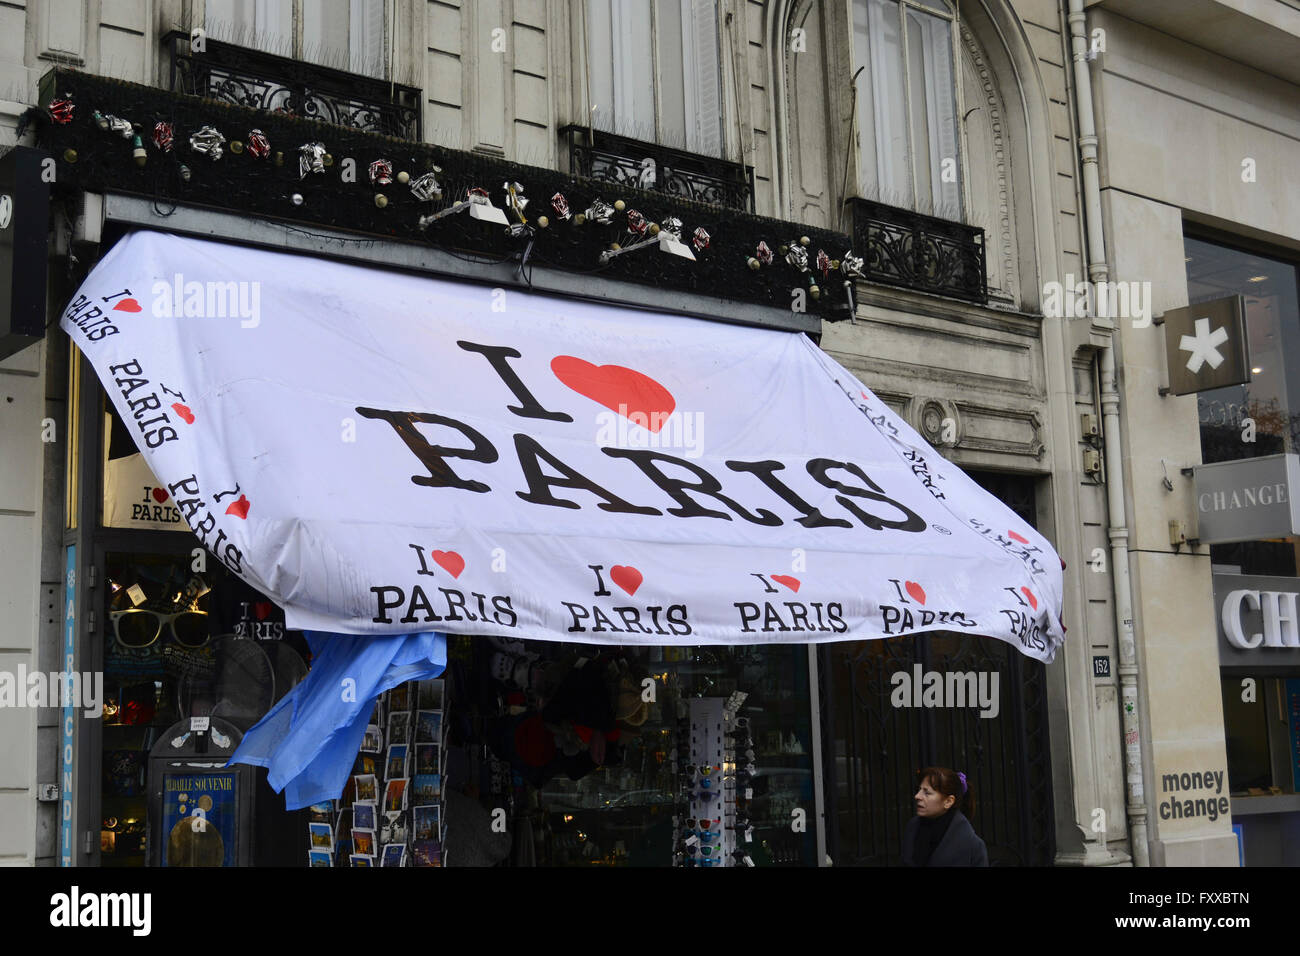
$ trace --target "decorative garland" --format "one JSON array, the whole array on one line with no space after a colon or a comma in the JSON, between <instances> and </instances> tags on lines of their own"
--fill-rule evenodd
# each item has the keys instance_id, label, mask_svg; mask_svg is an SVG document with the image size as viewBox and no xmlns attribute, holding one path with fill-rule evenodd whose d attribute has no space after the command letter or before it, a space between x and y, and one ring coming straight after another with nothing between
<instances>
[{"instance_id":1,"label":"decorative garland","mask_svg":"<svg viewBox=\"0 0 1300 956\"><path fill-rule=\"evenodd\" d=\"M379 238L426 242L462 254L490 259L540 263L563 269L813 313L832 321L850 317L853 281L863 278L863 260L851 251L848 236L616 184L508 162L493 157L394 138L56 68L47 77L48 105L31 117L40 125L39 142L58 160L54 194L112 191L150 196L158 202L212 206L253 215L311 223Z\"/></svg>"}]
</instances>

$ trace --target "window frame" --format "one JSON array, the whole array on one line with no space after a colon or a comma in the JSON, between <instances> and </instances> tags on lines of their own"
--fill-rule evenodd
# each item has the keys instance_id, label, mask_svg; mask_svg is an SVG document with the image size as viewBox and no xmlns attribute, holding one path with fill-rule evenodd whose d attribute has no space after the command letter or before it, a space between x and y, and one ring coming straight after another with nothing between
<instances>
[{"instance_id":1,"label":"window frame","mask_svg":"<svg viewBox=\"0 0 1300 956\"><path fill-rule=\"evenodd\" d=\"M871 80L870 62L859 62L855 42L857 20L873 3L882 2L897 7L901 44L901 58L908 173L912 201L905 208L924 215L965 223L971 207L967 171L969 154L964 120L965 114L961 76L961 19L959 5L953 0L940 0L947 12L943 13L918 0L849 0L849 52L851 69L864 71L861 83L872 95L872 115L875 115L875 90ZM912 119L917 95L924 101L924 91L915 94L913 88L907 14L908 10L938 18L950 24L949 41L954 117L954 138L957 166L957 201L959 208L954 211L935 207L932 188L922 203ZM888 204L880 174L879 152L875 130L870 131L870 154L864 141L860 108L855 110L855 128L851 133L857 168L856 194L861 198ZM876 196L866 195L867 171L870 173ZM932 124L936 114L927 109L925 113L927 123ZM862 91L855 82L855 96L862 97ZM941 167L931 171L934 176L941 175Z\"/></svg>"},{"instance_id":2,"label":"window frame","mask_svg":"<svg viewBox=\"0 0 1300 956\"><path fill-rule=\"evenodd\" d=\"M697 114L704 85L697 58L691 54L698 48L698 37L693 28L693 5L699 0L644 0L648 9L650 36L645 41L649 58L651 111L653 115L653 143L667 148L712 159L728 161L726 90L724 71L724 34L720 0L709 0L713 8L717 91L717 150L709 151L708 144L700 141L700 126L691 122L692 115ZM626 55L629 38L619 26L634 15L623 0L578 0L581 36L578 51L583 60L585 105L592 128L627 139L644 141L646 133L628 113L633 111L631 94L636 76L632 58ZM592 44L598 39L593 30L592 6L597 3L608 3L608 22L610 26L610 105L604 108L592 86L592 64L601 56ZM681 131L667 129L666 93L662 52L666 43L679 45L683 63L681 89L683 124ZM678 5L680 34L666 36L666 23L661 14L662 2ZM597 120L597 109L610 118ZM685 69L689 57L693 68Z\"/></svg>"},{"instance_id":3,"label":"window frame","mask_svg":"<svg viewBox=\"0 0 1300 956\"><path fill-rule=\"evenodd\" d=\"M392 19L388 0L347 0L347 47L328 50L335 54L346 54L346 64L307 57L308 40L305 33L308 12L318 15L323 26L325 10L314 0L249 0L252 6L251 23L218 20L237 34L229 39L214 34L215 39L300 61L304 63L379 80L391 80L393 70L391 61ZM255 37L245 37L238 34L251 27L258 34L266 29L262 24L271 23L284 17L286 7L289 32L287 39L290 51L272 48L274 44L255 45ZM364 27L373 17L376 3L378 8L382 34L379 40L379 60L376 64L368 58L365 49L372 37L354 37L354 30L359 24ZM204 0L204 27L208 24L212 0ZM235 5L240 0L230 0Z\"/></svg>"}]
</instances>

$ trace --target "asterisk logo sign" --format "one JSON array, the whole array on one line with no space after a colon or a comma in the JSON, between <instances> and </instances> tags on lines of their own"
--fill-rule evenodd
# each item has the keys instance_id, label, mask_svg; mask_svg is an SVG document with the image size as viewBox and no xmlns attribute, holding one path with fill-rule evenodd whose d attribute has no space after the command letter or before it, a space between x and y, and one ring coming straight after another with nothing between
<instances>
[{"instance_id":1,"label":"asterisk logo sign","mask_svg":"<svg viewBox=\"0 0 1300 956\"><path fill-rule=\"evenodd\" d=\"M1194 324L1195 336L1183 335L1178 349L1192 353L1185 364L1192 374L1197 374L1207 361L1212 369L1216 369L1224 362L1224 357L1216 347L1227 342L1230 337L1224 327L1219 327L1211 333L1209 318L1197 318Z\"/></svg>"}]
</instances>

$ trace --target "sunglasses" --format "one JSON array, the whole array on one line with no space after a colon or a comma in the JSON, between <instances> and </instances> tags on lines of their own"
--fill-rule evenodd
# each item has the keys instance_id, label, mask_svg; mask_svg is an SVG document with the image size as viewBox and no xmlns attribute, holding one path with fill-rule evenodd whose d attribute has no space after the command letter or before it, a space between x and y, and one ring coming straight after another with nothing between
<instances>
[{"instance_id":1,"label":"sunglasses","mask_svg":"<svg viewBox=\"0 0 1300 956\"><path fill-rule=\"evenodd\" d=\"M711 856L715 853L720 853L722 848L717 846L703 845L693 845L685 847L687 852L693 855L698 853L704 856Z\"/></svg>"},{"instance_id":2,"label":"sunglasses","mask_svg":"<svg viewBox=\"0 0 1300 956\"><path fill-rule=\"evenodd\" d=\"M191 609L167 614L145 609L133 608L109 613L117 642L127 648L147 648L157 641L165 627L169 629L175 642L187 648L199 648L206 645L210 638L207 612Z\"/></svg>"}]
</instances>

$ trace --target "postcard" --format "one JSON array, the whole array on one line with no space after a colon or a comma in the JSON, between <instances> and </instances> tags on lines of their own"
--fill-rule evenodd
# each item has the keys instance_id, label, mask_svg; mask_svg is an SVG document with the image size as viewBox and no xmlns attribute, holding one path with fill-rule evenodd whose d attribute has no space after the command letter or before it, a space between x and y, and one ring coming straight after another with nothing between
<instances>
[{"instance_id":1,"label":"postcard","mask_svg":"<svg viewBox=\"0 0 1300 956\"><path fill-rule=\"evenodd\" d=\"M334 848L333 827L327 823L309 823L311 849L317 849L332 852Z\"/></svg>"},{"instance_id":2,"label":"postcard","mask_svg":"<svg viewBox=\"0 0 1300 956\"><path fill-rule=\"evenodd\" d=\"M435 803L441 800L441 779L439 774L417 774L414 778L415 797L421 803Z\"/></svg>"},{"instance_id":3,"label":"postcard","mask_svg":"<svg viewBox=\"0 0 1300 956\"><path fill-rule=\"evenodd\" d=\"M376 774L376 756L364 753L360 753L354 762L353 775Z\"/></svg>"},{"instance_id":4,"label":"postcard","mask_svg":"<svg viewBox=\"0 0 1300 956\"><path fill-rule=\"evenodd\" d=\"M406 809L407 796L406 792L409 778L389 779L387 784L384 805L386 811L400 811Z\"/></svg>"},{"instance_id":5,"label":"postcard","mask_svg":"<svg viewBox=\"0 0 1300 956\"><path fill-rule=\"evenodd\" d=\"M394 744L389 746L385 777L391 779L408 776L408 768L409 746L405 744Z\"/></svg>"},{"instance_id":6,"label":"postcard","mask_svg":"<svg viewBox=\"0 0 1300 956\"><path fill-rule=\"evenodd\" d=\"M443 696L444 682L442 678L419 680L417 693L418 709L425 710L440 710L444 707Z\"/></svg>"},{"instance_id":7,"label":"postcard","mask_svg":"<svg viewBox=\"0 0 1300 956\"><path fill-rule=\"evenodd\" d=\"M416 774L439 773L439 748L437 744L415 744L415 758Z\"/></svg>"},{"instance_id":8,"label":"postcard","mask_svg":"<svg viewBox=\"0 0 1300 956\"><path fill-rule=\"evenodd\" d=\"M405 814L401 811L385 813L386 821L380 832L380 842L384 845L392 843L401 843L405 844L408 840L408 826Z\"/></svg>"},{"instance_id":9,"label":"postcard","mask_svg":"<svg viewBox=\"0 0 1300 956\"><path fill-rule=\"evenodd\" d=\"M383 749L383 736L379 724L372 723L367 726L360 748L361 753L380 753Z\"/></svg>"},{"instance_id":10,"label":"postcard","mask_svg":"<svg viewBox=\"0 0 1300 956\"><path fill-rule=\"evenodd\" d=\"M394 866L399 867L405 865L406 847L405 843L393 843L384 847L383 852L381 866L387 867Z\"/></svg>"},{"instance_id":11,"label":"postcard","mask_svg":"<svg viewBox=\"0 0 1300 956\"><path fill-rule=\"evenodd\" d=\"M334 801L330 800L319 803L313 804L309 807L309 821L315 823L332 823L334 819L335 807Z\"/></svg>"},{"instance_id":12,"label":"postcard","mask_svg":"<svg viewBox=\"0 0 1300 956\"><path fill-rule=\"evenodd\" d=\"M413 843L413 867L436 867L441 865L441 852L440 843L435 840L417 840Z\"/></svg>"},{"instance_id":13,"label":"postcard","mask_svg":"<svg viewBox=\"0 0 1300 956\"><path fill-rule=\"evenodd\" d=\"M359 854L355 853L350 856L350 863L352 867L374 867L374 859L372 855Z\"/></svg>"},{"instance_id":14,"label":"postcard","mask_svg":"<svg viewBox=\"0 0 1300 956\"><path fill-rule=\"evenodd\" d=\"M333 867L333 855L331 851L314 849L309 851L309 867Z\"/></svg>"},{"instance_id":15,"label":"postcard","mask_svg":"<svg viewBox=\"0 0 1300 956\"><path fill-rule=\"evenodd\" d=\"M393 688L388 692L388 705L390 713L397 711L408 711L411 709L410 702L410 687L409 683L405 683Z\"/></svg>"},{"instance_id":16,"label":"postcard","mask_svg":"<svg viewBox=\"0 0 1300 956\"><path fill-rule=\"evenodd\" d=\"M374 774L354 776L356 791L355 802L370 803L376 803L378 799L377 780Z\"/></svg>"},{"instance_id":17,"label":"postcard","mask_svg":"<svg viewBox=\"0 0 1300 956\"><path fill-rule=\"evenodd\" d=\"M354 827L352 831L352 839L354 846L355 854L374 855L375 846L376 846L375 834L373 829L362 829Z\"/></svg>"},{"instance_id":18,"label":"postcard","mask_svg":"<svg viewBox=\"0 0 1300 956\"><path fill-rule=\"evenodd\" d=\"M416 805L413 810L413 821L416 841L440 839L439 827L440 805Z\"/></svg>"},{"instance_id":19,"label":"postcard","mask_svg":"<svg viewBox=\"0 0 1300 956\"><path fill-rule=\"evenodd\" d=\"M417 712L417 719L415 735L415 743L432 743L436 744L440 742L441 721L442 715L438 712L422 710Z\"/></svg>"},{"instance_id":20,"label":"postcard","mask_svg":"<svg viewBox=\"0 0 1300 956\"><path fill-rule=\"evenodd\" d=\"M353 814L352 827L368 830L373 830L375 826L375 808L374 804L363 803L353 804L352 810Z\"/></svg>"},{"instance_id":21,"label":"postcard","mask_svg":"<svg viewBox=\"0 0 1300 956\"><path fill-rule=\"evenodd\" d=\"M395 712L389 715L388 730L388 742L390 746L394 744L406 744L410 742L410 713Z\"/></svg>"}]
</instances>

